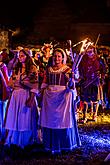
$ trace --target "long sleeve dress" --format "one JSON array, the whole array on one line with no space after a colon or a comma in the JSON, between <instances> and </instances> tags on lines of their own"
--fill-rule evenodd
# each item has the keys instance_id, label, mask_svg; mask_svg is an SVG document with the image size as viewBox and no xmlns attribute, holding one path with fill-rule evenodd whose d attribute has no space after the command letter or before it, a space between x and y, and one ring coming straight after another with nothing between
<instances>
[{"instance_id":1,"label":"long sleeve dress","mask_svg":"<svg viewBox=\"0 0 110 165\"><path fill-rule=\"evenodd\" d=\"M21 73L19 71L17 75L13 74L9 82L9 86L12 87L12 94L8 104L6 118L5 123L5 127L8 131L8 135L5 143L9 145L12 144L14 144L21 147L25 147L27 145L32 144L37 137L37 103L36 96L35 94L34 101L31 106L31 107L26 106L26 102L29 98L32 92L36 94L37 94L38 90L38 73L36 69L36 67L32 66L30 72L27 77L25 71Z\"/></svg>"},{"instance_id":2,"label":"long sleeve dress","mask_svg":"<svg viewBox=\"0 0 110 165\"><path fill-rule=\"evenodd\" d=\"M80 146L80 140L77 125L75 114L74 102L76 98L77 92L76 93L76 88L72 89L71 90L68 86L70 71L71 71L69 67L65 65L63 67L58 70L55 70L51 67L49 67L46 73L46 89L44 90L42 103L41 114L41 125L43 133L43 141L45 148L47 151L51 151L53 153L64 151L69 151L78 146ZM42 83L42 87L44 86Z\"/></svg>"}]
</instances>

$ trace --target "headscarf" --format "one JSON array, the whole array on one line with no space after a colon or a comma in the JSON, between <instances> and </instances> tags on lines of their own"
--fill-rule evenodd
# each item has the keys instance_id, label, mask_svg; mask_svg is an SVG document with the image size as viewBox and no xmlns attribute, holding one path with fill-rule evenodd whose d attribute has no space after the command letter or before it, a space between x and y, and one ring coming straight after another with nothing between
<instances>
[{"instance_id":1,"label":"headscarf","mask_svg":"<svg viewBox=\"0 0 110 165\"><path fill-rule=\"evenodd\" d=\"M56 48L55 50L54 48L53 55L57 50L59 53L60 51L63 57L63 64L66 64L67 58L67 56L64 50L60 48Z\"/></svg>"}]
</instances>

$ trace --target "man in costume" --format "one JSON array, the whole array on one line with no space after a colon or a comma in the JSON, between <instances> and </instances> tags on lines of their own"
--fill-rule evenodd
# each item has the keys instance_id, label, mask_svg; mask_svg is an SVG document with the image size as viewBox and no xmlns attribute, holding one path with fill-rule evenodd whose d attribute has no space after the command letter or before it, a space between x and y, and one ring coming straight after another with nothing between
<instances>
[{"instance_id":1,"label":"man in costume","mask_svg":"<svg viewBox=\"0 0 110 165\"><path fill-rule=\"evenodd\" d=\"M80 99L83 104L83 120L81 120L85 123L87 120L87 113L89 102L91 106L90 111L91 109L91 112L92 120L95 121L97 120L97 114L99 106L99 101L102 100L103 100L103 94L102 85L100 80L102 80L104 75L104 66L101 61L100 57L97 56L97 54L95 46L91 45L93 46L89 46L85 53L79 66L79 71L81 80L80 85Z\"/></svg>"}]
</instances>

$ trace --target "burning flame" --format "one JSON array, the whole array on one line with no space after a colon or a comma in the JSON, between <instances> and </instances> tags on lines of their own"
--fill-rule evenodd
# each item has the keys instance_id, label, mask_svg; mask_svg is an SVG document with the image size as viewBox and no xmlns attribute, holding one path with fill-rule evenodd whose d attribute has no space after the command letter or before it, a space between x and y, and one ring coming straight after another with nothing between
<instances>
[{"instance_id":1,"label":"burning flame","mask_svg":"<svg viewBox=\"0 0 110 165\"><path fill-rule=\"evenodd\" d=\"M80 50L80 54L84 52L86 50L87 50L90 45L94 45L92 44L94 43L89 40L88 39L87 37L86 40L85 38L82 42L82 45Z\"/></svg>"},{"instance_id":2,"label":"burning flame","mask_svg":"<svg viewBox=\"0 0 110 165\"><path fill-rule=\"evenodd\" d=\"M15 36L19 34L20 32L20 28L16 28L16 30L15 31L10 29L9 30L11 33L12 31L12 36Z\"/></svg>"}]
</instances>

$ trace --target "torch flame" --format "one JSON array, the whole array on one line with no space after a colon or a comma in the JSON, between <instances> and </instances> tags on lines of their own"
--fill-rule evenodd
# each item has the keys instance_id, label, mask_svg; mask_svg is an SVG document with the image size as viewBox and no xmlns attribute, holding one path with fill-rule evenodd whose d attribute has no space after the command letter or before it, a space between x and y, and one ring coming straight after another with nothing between
<instances>
[{"instance_id":1,"label":"torch flame","mask_svg":"<svg viewBox=\"0 0 110 165\"><path fill-rule=\"evenodd\" d=\"M90 45L93 45L93 42L87 40L89 39L87 38L82 41L82 45L80 50L80 54L84 52L86 50L87 50Z\"/></svg>"}]
</instances>

